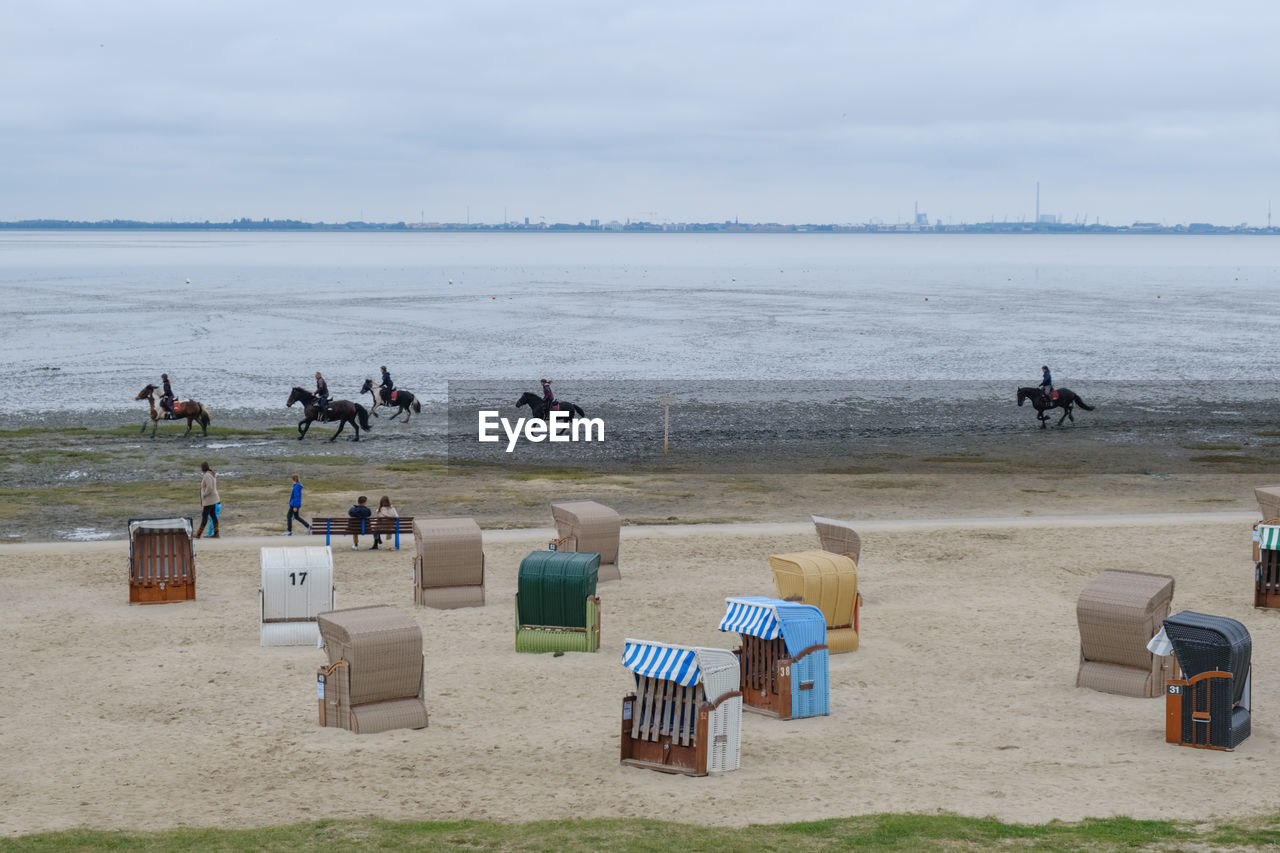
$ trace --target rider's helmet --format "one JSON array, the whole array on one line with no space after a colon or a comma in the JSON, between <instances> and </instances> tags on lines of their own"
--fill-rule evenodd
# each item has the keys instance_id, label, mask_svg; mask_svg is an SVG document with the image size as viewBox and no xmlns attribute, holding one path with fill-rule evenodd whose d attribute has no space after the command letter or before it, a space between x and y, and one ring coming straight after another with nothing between
<instances>
[{"instance_id":1,"label":"rider's helmet","mask_svg":"<svg viewBox=\"0 0 1280 853\"><path fill-rule=\"evenodd\" d=\"M162 373L161 376L162 379L167 379L169 378L167 374L168 373Z\"/></svg>"},{"instance_id":2,"label":"rider's helmet","mask_svg":"<svg viewBox=\"0 0 1280 853\"><path fill-rule=\"evenodd\" d=\"M1044 371L1048 371L1049 369L1047 365L1042 365L1042 372Z\"/></svg>"}]
</instances>

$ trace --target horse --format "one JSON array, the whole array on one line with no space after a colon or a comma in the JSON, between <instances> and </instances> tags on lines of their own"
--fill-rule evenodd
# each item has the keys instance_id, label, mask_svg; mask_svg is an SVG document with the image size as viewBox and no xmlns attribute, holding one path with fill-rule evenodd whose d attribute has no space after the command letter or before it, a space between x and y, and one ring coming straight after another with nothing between
<instances>
[{"instance_id":1,"label":"horse","mask_svg":"<svg viewBox=\"0 0 1280 853\"><path fill-rule=\"evenodd\" d=\"M1059 407L1064 410L1062 417L1058 421L1057 426L1061 426L1068 417L1074 424L1074 418L1072 412L1073 406L1078 405L1082 410L1093 411L1094 407L1090 406L1078 395L1066 388L1057 389L1057 398L1051 400L1037 387L1019 387L1017 394L1017 406L1022 406L1025 401L1030 400L1035 409L1042 428L1046 428L1049 416L1045 414L1046 410Z\"/></svg>"},{"instance_id":2,"label":"horse","mask_svg":"<svg viewBox=\"0 0 1280 853\"><path fill-rule=\"evenodd\" d=\"M410 407L414 413L421 413L421 406L414 393L401 389L397 389L392 393L396 396L394 400L388 399L382 386L374 386L372 378L367 378L361 388L360 393L370 393L373 398L373 405L369 411L372 416L379 417L376 410L379 406L398 407L398 411L390 417L394 421L400 414L404 413L406 424L410 419Z\"/></svg>"},{"instance_id":3,"label":"horse","mask_svg":"<svg viewBox=\"0 0 1280 853\"><path fill-rule=\"evenodd\" d=\"M552 409L540 395L526 391L521 395L516 404L516 407L529 406L533 418L550 422L550 413ZM570 419L585 418L586 414L582 408L571 402L557 399L553 405L557 410L569 412Z\"/></svg>"},{"instance_id":4,"label":"horse","mask_svg":"<svg viewBox=\"0 0 1280 853\"><path fill-rule=\"evenodd\" d=\"M359 404L346 400L331 401L327 411L323 415L317 403L317 395L301 387L294 386L286 404L289 408L296 402L301 402L304 407L304 419L298 423L299 441L304 438L312 422L318 420L330 421L335 420L340 421L338 429L329 441L333 442L349 422L355 431L354 441L358 441L361 427L369 432L371 428L369 423L367 410Z\"/></svg>"},{"instance_id":5,"label":"horse","mask_svg":"<svg viewBox=\"0 0 1280 853\"><path fill-rule=\"evenodd\" d=\"M175 399L172 404L172 420L187 418L187 428L184 437L190 434L194 422L198 422L202 429L202 436L207 436L207 428L211 421L209 410L197 401L191 400L180 402ZM159 386L153 384L148 384L136 395L135 400L148 400L150 408L150 420L152 427L151 438L155 437L158 421L164 418L156 406L154 395ZM144 421L140 432L146 432L147 422Z\"/></svg>"}]
</instances>

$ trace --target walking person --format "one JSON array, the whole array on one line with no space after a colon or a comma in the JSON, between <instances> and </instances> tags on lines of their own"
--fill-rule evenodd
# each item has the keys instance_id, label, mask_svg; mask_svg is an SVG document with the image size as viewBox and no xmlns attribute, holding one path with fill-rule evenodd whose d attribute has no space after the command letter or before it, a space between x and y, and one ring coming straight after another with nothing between
<instances>
[{"instance_id":1,"label":"walking person","mask_svg":"<svg viewBox=\"0 0 1280 853\"><path fill-rule=\"evenodd\" d=\"M389 497L384 495L381 499L377 510L375 514L377 518L398 518L398 512L392 504ZM382 541L380 533L374 531L374 543L371 549L378 549Z\"/></svg>"},{"instance_id":2,"label":"walking person","mask_svg":"<svg viewBox=\"0 0 1280 853\"><path fill-rule=\"evenodd\" d=\"M209 538L220 538L217 507L220 502L220 497L217 490L216 473L207 462L201 462L202 475L201 486L201 500L202 512L200 526L196 536L198 540L203 534L207 524L211 524L212 530Z\"/></svg>"},{"instance_id":3,"label":"walking person","mask_svg":"<svg viewBox=\"0 0 1280 853\"><path fill-rule=\"evenodd\" d=\"M295 519L310 532L311 525L300 517L300 511L303 485L298 474L293 474L292 479L292 489L286 517L287 529L286 535L292 536L292 524Z\"/></svg>"}]
</instances>

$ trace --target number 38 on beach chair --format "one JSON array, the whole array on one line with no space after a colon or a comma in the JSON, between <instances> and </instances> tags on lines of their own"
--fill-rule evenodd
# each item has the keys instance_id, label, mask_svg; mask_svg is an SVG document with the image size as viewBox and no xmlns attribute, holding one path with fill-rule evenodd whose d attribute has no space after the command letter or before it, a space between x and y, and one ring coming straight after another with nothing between
<instances>
[{"instance_id":1,"label":"number 38 on beach chair","mask_svg":"<svg viewBox=\"0 0 1280 853\"><path fill-rule=\"evenodd\" d=\"M741 678L740 683L745 708L784 719L825 715L829 713L828 651L824 616L818 608L810 605L762 597L731 597L726 599L726 613L719 626L720 631L739 632L743 644L735 653L739 658Z\"/></svg>"},{"instance_id":2,"label":"number 38 on beach chair","mask_svg":"<svg viewBox=\"0 0 1280 853\"><path fill-rule=\"evenodd\" d=\"M621 723L621 763L671 773L700 776L715 772L735 770L739 767L742 703L738 660L733 653L723 649L681 646L627 638L621 662L635 674L636 690L623 699Z\"/></svg>"},{"instance_id":3,"label":"number 38 on beach chair","mask_svg":"<svg viewBox=\"0 0 1280 853\"><path fill-rule=\"evenodd\" d=\"M599 553L578 553L554 551L534 551L520 563L517 582L516 611L516 651L521 652L596 652L599 646L600 625L599 600L596 594Z\"/></svg>"}]
</instances>

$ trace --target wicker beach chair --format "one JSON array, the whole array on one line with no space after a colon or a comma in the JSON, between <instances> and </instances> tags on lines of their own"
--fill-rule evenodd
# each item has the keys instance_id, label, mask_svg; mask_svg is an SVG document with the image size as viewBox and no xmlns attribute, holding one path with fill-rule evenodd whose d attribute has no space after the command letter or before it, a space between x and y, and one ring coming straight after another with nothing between
<instances>
[{"instance_id":1,"label":"wicker beach chair","mask_svg":"<svg viewBox=\"0 0 1280 853\"><path fill-rule=\"evenodd\" d=\"M598 576L599 581L620 580L618 562L621 522L621 516L614 510L593 501L572 501L551 504L552 514L556 525L558 538L554 544L556 550L572 552L594 552L600 554L600 564Z\"/></svg>"},{"instance_id":2,"label":"wicker beach chair","mask_svg":"<svg viewBox=\"0 0 1280 853\"><path fill-rule=\"evenodd\" d=\"M599 646L600 628L599 598L595 595L600 554L554 551L534 551L521 562L518 573L518 591L515 602L516 620L516 651L521 652L596 652Z\"/></svg>"},{"instance_id":3,"label":"wicker beach chair","mask_svg":"<svg viewBox=\"0 0 1280 853\"><path fill-rule=\"evenodd\" d=\"M1255 587L1254 606L1261 608L1280 608L1280 518L1269 518L1254 526L1253 543L1253 553L1255 564Z\"/></svg>"},{"instance_id":4,"label":"wicker beach chair","mask_svg":"<svg viewBox=\"0 0 1280 853\"><path fill-rule=\"evenodd\" d=\"M623 699L621 721L621 764L694 776L737 769L740 763L742 700L738 659L733 653L723 649L670 645L656 642L626 639L621 662L635 674L636 690Z\"/></svg>"},{"instance_id":5,"label":"wicker beach chair","mask_svg":"<svg viewBox=\"0 0 1280 853\"><path fill-rule=\"evenodd\" d=\"M331 547L327 546L305 546L301 547L264 547L260 549L261 584L260 589L260 646L318 645L320 638L317 614L334 608L333 564Z\"/></svg>"},{"instance_id":6,"label":"wicker beach chair","mask_svg":"<svg viewBox=\"0 0 1280 853\"><path fill-rule=\"evenodd\" d=\"M1155 655L1148 648L1148 643L1160 630L1163 620L1168 616L1174 591L1174 579L1170 576L1138 572L1106 570L1085 587L1077 600L1077 616L1081 641L1080 658L1076 686L1134 697L1151 698L1163 695L1166 681L1177 676L1176 661L1168 656Z\"/></svg>"},{"instance_id":7,"label":"wicker beach chair","mask_svg":"<svg viewBox=\"0 0 1280 853\"><path fill-rule=\"evenodd\" d=\"M414 600L417 605L440 609L450 609L484 605L484 557L481 531L474 518L456 518L415 519L413 526L416 552L414 563Z\"/></svg>"},{"instance_id":8,"label":"wicker beach chair","mask_svg":"<svg viewBox=\"0 0 1280 853\"><path fill-rule=\"evenodd\" d=\"M823 550L833 553L849 556L856 564L859 560L861 545L861 539L850 523L813 515L811 516Z\"/></svg>"},{"instance_id":9,"label":"wicker beach chair","mask_svg":"<svg viewBox=\"0 0 1280 853\"><path fill-rule=\"evenodd\" d=\"M320 612L317 619L330 663L317 671L320 725L348 729L361 735L402 728L418 729L428 726L428 716L423 697L425 677L421 630L412 618L389 605Z\"/></svg>"},{"instance_id":10,"label":"wicker beach chair","mask_svg":"<svg viewBox=\"0 0 1280 853\"><path fill-rule=\"evenodd\" d=\"M159 604L195 600L196 594L195 554L191 518L132 519L128 521L129 541L129 604Z\"/></svg>"},{"instance_id":11,"label":"wicker beach chair","mask_svg":"<svg viewBox=\"0 0 1280 853\"><path fill-rule=\"evenodd\" d=\"M823 614L826 621L827 635L826 643L831 654L852 651L858 649L860 636L859 615L861 597L858 592L857 566L850 557L822 551L806 551L770 556L769 560L779 598L795 600L816 606Z\"/></svg>"},{"instance_id":12,"label":"wicker beach chair","mask_svg":"<svg viewBox=\"0 0 1280 853\"><path fill-rule=\"evenodd\" d=\"M769 598L744 596L726 598L726 612L719 626L720 631L739 632L743 644L735 651L740 663L740 687L744 708L784 719L825 715L829 713L828 649L826 645L826 621L821 611L815 606Z\"/></svg>"},{"instance_id":13,"label":"wicker beach chair","mask_svg":"<svg viewBox=\"0 0 1280 853\"><path fill-rule=\"evenodd\" d=\"M1183 678L1169 681L1166 693L1166 741L1192 747L1223 750L1232 750L1251 734L1251 637L1243 625L1235 619L1183 611L1164 620L1163 627L1183 672Z\"/></svg>"},{"instance_id":14,"label":"wicker beach chair","mask_svg":"<svg viewBox=\"0 0 1280 853\"><path fill-rule=\"evenodd\" d=\"M1255 487L1255 495L1262 518L1267 519L1280 517L1280 486Z\"/></svg>"}]
</instances>

